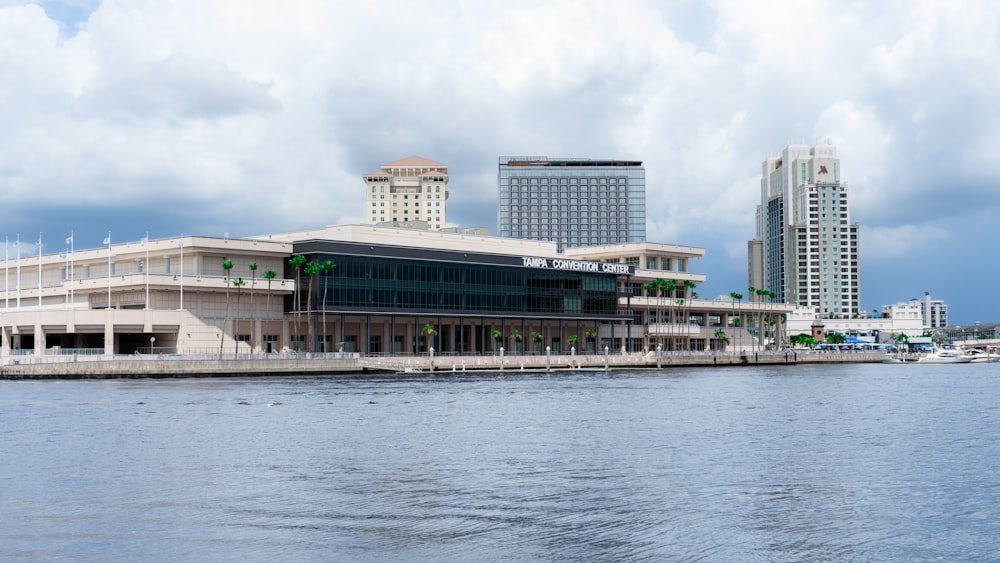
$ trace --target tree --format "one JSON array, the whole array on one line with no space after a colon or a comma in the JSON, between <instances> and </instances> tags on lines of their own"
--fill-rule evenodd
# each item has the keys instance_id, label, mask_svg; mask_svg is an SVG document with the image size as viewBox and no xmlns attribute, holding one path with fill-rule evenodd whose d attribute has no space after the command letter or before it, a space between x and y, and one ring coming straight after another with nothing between
<instances>
[{"instance_id":1,"label":"tree","mask_svg":"<svg viewBox=\"0 0 1000 563\"><path fill-rule=\"evenodd\" d=\"M329 284L328 280L329 276L324 276L323 291L321 308L322 314L322 321L323 329L322 334L325 342L327 337L326 332L326 322L325 315L327 307L326 304L327 289ZM320 272L332 272L336 265L332 260L326 260L320 263Z\"/></svg>"},{"instance_id":2,"label":"tree","mask_svg":"<svg viewBox=\"0 0 1000 563\"><path fill-rule=\"evenodd\" d=\"M266 270L261 276L266 279L268 284L267 289L267 304L266 302L267 313L270 314L271 285L273 280L277 274L274 270Z\"/></svg>"},{"instance_id":3,"label":"tree","mask_svg":"<svg viewBox=\"0 0 1000 563\"><path fill-rule=\"evenodd\" d=\"M231 269L233 268L233 261L228 259L222 262L222 267L225 271L226 299L226 307L222 329L220 336L220 345L219 358L221 361L223 351L225 331L229 321L230 295L229 284L230 278L229 278Z\"/></svg>"},{"instance_id":4,"label":"tree","mask_svg":"<svg viewBox=\"0 0 1000 563\"><path fill-rule=\"evenodd\" d=\"M296 351L300 351L298 348L299 344L298 342L300 335L300 301L299 297L300 285L300 274L302 266L307 262L307 258L303 255L295 255L290 258L288 263L295 268L295 280L293 309L295 321L295 329L294 333L297 341L295 347Z\"/></svg>"},{"instance_id":5,"label":"tree","mask_svg":"<svg viewBox=\"0 0 1000 563\"><path fill-rule=\"evenodd\" d=\"M590 343L594 342L597 332L592 328L588 328L584 331L587 342ZM589 351L594 351L593 348Z\"/></svg>"},{"instance_id":6,"label":"tree","mask_svg":"<svg viewBox=\"0 0 1000 563\"><path fill-rule=\"evenodd\" d=\"M758 291L766 298L764 313L769 313L770 311L769 305L771 305L776 294L772 291L768 289L763 289ZM774 332L773 327L775 323L774 323L773 319L769 319L766 323L762 321L762 325L764 333L764 340L761 344L766 345L767 341L767 326L772 326L772 338Z\"/></svg>"},{"instance_id":7,"label":"tree","mask_svg":"<svg viewBox=\"0 0 1000 563\"><path fill-rule=\"evenodd\" d=\"M232 285L237 288L236 319L234 319L234 339L236 340L235 351L235 358L238 359L239 343L239 336L238 331L240 311L240 305L241 289L247 282L242 277L238 277L232 280Z\"/></svg>"},{"instance_id":8,"label":"tree","mask_svg":"<svg viewBox=\"0 0 1000 563\"><path fill-rule=\"evenodd\" d=\"M724 349L725 345L729 344L730 340L727 336L723 328L717 328L714 334L716 338L719 343L719 350Z\"/></svg>"},{"instance_id":9,"label":"tree","mask_svg":"<svg viewBox=\"0 0 1000 563\"><path fill-rule=\"evenodd\" d=\"M935 346L939 347L943 347L949 340L947 333L941 329L937 329L930 334L931 339Z\"/></svg>"},{"instance_id":10,"label":"tree","mask_svg":"<svg viewBox=\"0 0 1000 563\"><path fill-rule=\"evenodd\" d=\"M842 344L847 341L847 337L843 333L835 332L831 332L826 334L825 340L831 344Z\"/></svg>"},{"instance_id":11,"label":"tree","mask_svg":"<svg viewBox=\"0 0 1000 563\"><path fill-rule=\"evenodd\" d=\"M693 280L684 280L683 284L687 288L688 298L688 306L687 325L690 326L690 311L693 304L693 300L698 298L698 294L693 291L697 285ZM690 336L687 340L685 348L690 349L691 345Z\"/></svg>"},{"instance_id":12,"label":"tree","mask_svg":"<svg viewBox=\"0 0 1000 563\"><path fill-rule=\"evenodd\" d=\"M512 346L513 350L517 351L517 343L521 342L523 337L519 330L515 328L511 330L510 336L514 343Z\"/></svg>"},{"instance_id":13,"label":"tree","mask_svg":"<svg viewBox=\"0 0 1000 563\"><path fill-rule=\"evenodd\" d=\"M574 334L568 337L568 341L573 349L574 348L575 348L577 344L578 340L578 336Z\"/></svg>"},{"instance_id":14,"label":"tree","mask_svg":"<svg viewBox=\"0 0 1000 563\"><path fill-rule=\"evenodd\" d=\"M816 345L816 341L811 335L805 334L798 334L790 337L789 340L792 344L804 347L813 347Z\"/></svg>"},{"instance_id":15,"label":"tree","mask_svg":"<svg viewBox=\"0 0 1000 563\"><path fill-rule=\"evenodd\" d=\"M536 348L540 348L539 344L540 344L543 338L542 334L536 331L532 331L530 334L532 341L536 344ZM540 349L535 350L540 352Z\"/></svg>"},{"instance_id":16,"label":"tree","mask_svg":"<svg viewBox=\"0 0 1000 563\"><path fill-rule=\"evenodd\" d=\"M491 329L491 336L494 341L495 345L495 349L499 347L502 336L502 332L497 329Z\"/></svg>"},{"instance_id":17,"label":"tree","mask_svg":"<svg viewBox=\"0 0 1000 563\"><path fill-rule=\"evenodd\" d=\"M656 296L655 306L654 310L657 324L664 324L662 316L662 301L667 289L667 280L660 278L655 278L643 286L646 292L648 297ZM647 347L648 345L648 336L647 338Z\"/></svg>"},{"instance_id":18,"label":"tree","mask_svg":"<svg viewBox=\"0 0 1000 563\"><path fill-rule=\"evenodd\" d=\"M320 266L316 261L310 261L304 266L303 271L309 280L306 311L307 313L307 337L306 352L315 352L315 329L313 321L312 298L315 286L314 280L318 277Z\"/></svg>"},{"instance_id":19,"label":"tree","mask_svg":"<svg viewBox=\"0 0 1000 563\"><path fill-rule=\"evenodd\" d=\"M674 324L673 313L669 311L669 306L670 300L677 288L679 281L675 279L665 280L666 279L661 279L659 284L661 297L666 297L665 301L668 306L664 313L664 317L671 317L667 328L668 338L668 342L672 337L673 333L672 326ZM671 349L673 348L672 344L668 347Z\"/></svg>"},{"instance_id":20,"label":"tree","mask_svg":"<svg viewBox=\"0 0 1000 563\"><path fill-rule=\"evenodd\" d=\"M252 276L250 288L250 307L252 312L251 317L251 335L250 344L251 352L254 348L254 338L256 334L256 321L259 316L259 312L254 307L254 302L253 298L255 287L256 275L256 271L259 265L255 262L251 262L248 267L249 267Z\"/></svg>"},{"instance_id":21,"label":"tree","mask_svg":"<svg viewBox=\"0 0 1000 563\"><path fill-rule=\"evenodd\" d=\"M739 313L741 306L741 301L744 295L735 291L730 293L730 297L733 299L734 311L735 313L733 321L733 326L738 328L740 320ZM737 331L738 343L738 347L741 343L741 331Z\"/></svg>"},{"instance_id":22,"label":"tree","mask_svg":"<svg viewBox=\"0 0 1000 563\"><path fill-rule=\"evenodd\" d=\"M433 337L437 335L438 331L435 325L428 323L423 326L421 330L421 334L427 338L427 345L426 347L429 353L430 351Z\"/></svg>"}]
</instances>

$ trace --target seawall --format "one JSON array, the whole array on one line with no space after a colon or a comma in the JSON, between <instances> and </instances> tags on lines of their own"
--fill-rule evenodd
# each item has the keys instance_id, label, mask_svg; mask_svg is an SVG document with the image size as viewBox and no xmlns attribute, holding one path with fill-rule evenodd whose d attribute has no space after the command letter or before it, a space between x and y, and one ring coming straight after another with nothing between
<instances>
[{"instance_id":1,"label":"seawall","mask_svg":"<svg viewBox=\"0 0 1000 563\"><path fill-rule=\"evenodd\" d=\"M414 357L410 356L364 357L357 356L308 358L303 355L296 357L259 357L244 359L203 359L163 358L155 355L118 357L111 359L98 359L55 361L50 357L36 363L25 358L16 364L10 363L0 368L0 379L103 379L126 378L235 377L325 375L348 375L363 376L381 374L419 375L440 372L568 371L579 370L664 369L683 367L730 367L746 365L791 365L809 363L879 363L885 355L878 353L806 353L791 351L741 354L683 353L660 354L558 355Z\"/></svg>"}]
</instances>

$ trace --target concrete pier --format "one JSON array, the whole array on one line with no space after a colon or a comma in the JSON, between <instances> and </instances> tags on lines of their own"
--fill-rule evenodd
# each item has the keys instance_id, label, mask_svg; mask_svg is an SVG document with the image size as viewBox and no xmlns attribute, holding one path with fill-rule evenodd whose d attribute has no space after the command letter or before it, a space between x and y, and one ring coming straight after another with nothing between
<instances>
[{"instance_id":1,"label":"concrete pier","mask_svg":"<svg viewBox=\"0 0 1000 563\"><path fill-rule=\"evenodd\" d=\"M640 369L665 369L685 367L736 367L750 365L791 365L809 363L880 363L884 355L876 352L818 353L795 351L748 354L676 353L558 355L453 356L437 357L392 356L362 357L355 354L306 356L301 355L281 355L234 359L187 358L178 356L134 355L106 359L100 356L93 359L53 356L23 357L0 368L0 379L98 379L123 378L232 377L310 375L356 375L397 374L418 376L452 371L452 366L461 366L461 372L552 371L594 371Z\"/></svg>"}]
</instances>

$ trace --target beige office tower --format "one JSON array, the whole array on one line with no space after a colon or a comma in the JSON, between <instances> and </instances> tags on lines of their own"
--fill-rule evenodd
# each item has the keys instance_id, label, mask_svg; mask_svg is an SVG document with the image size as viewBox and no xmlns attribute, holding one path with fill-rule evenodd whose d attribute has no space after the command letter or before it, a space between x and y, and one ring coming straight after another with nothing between
<instances>
[{"instance_id":1,"label":"beige office tower","mask_svg":"<svg viewBox=\"0 0 1000 563\"><path fill-rule=\"evenodd\" d=\"M416 155L381 165L380 170L362 175L366 185L366 224L394 224L407 227L439 230L446 225L446 211L448 175L448 166Z\"/></svg>"},{"instance_id":2,"label":"beige office tower","mask_svg":"<svg viewBox=\"0 0 1000 563\"><path fill-rule=\"evenodd\" d=\"M769 290L775 294L774 301L812 308L819 318L851 318L861 313L858 259L858 224L851 224L848 200L848 185L841 177L840 159L833 144L825 143L810 147L800 144L788 145L778 157L769 158L762 163L761 201L756 210L756 237L748 243L749 264L748 281L752 286Z\"/></svg>"}]
</instances>

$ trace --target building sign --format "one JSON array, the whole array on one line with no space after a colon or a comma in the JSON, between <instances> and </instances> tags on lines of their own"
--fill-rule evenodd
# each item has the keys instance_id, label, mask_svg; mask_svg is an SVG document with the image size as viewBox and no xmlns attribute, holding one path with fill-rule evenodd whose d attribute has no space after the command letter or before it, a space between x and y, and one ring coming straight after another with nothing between
<instances>
[{"instance_id":1,"label":"building sign","mask_svg":"<svg viewBox=\"0 0 1000 563\"><path fill-rule=\"evenodd\" d=\"M626 264L614 263L592 262L576 260L560 259L551 259L532 257L522 257L524 267L570 271L612 274L619 275L630 275L634 274L634 266Z\"/></svg>"}]
</instances>

